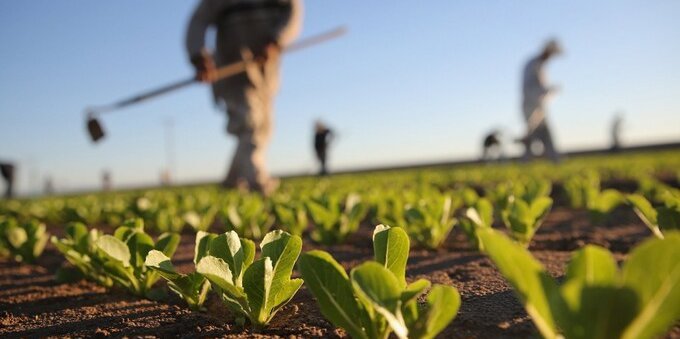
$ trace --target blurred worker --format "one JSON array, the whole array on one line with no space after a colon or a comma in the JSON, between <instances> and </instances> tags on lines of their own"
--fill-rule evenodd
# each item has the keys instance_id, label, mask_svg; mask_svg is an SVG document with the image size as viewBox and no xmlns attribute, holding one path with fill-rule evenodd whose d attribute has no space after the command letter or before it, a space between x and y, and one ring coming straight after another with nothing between
<instances>
[{"instance_id":1,"label":"blurred worker","mask_svg":"<svg viewBox=\"0 0 680 339\"><path fill-rule=\"evenodd\" d=\"M530 60L524 68L523 79L523 95L522 110L527 126L527 131L525 137L519 140L524 143L525 149L524 159L529 159L533 156L532 149L532 145L535 141L539 141L542 145L544 154L548 156L553 162L558 162L560 157L555 148L549 128L545 117L546 111L546 104L549 97L557 92L558 88L554 86L548 86L544 69L547 61L553 57L562 53L562 49L556 40L550 40L544 47L540 54Z\"/></svg>"},{"instance_id":2,"label":"blurred worker","mask_svg":"<svg viewBox=\"0 0 680 339\"><path fill-rule=\"evenodd\" d=\"M621 127L623 123L623 116L621 113L617 113L614 118L611 128L611 135L612 141L611 150L615 152L619 151L621 147L620 135L621 133Z\"/></svg>"},{"instance_id":3,"label":"blurred worker","mask_svg":"<svg viewBox=\"0 0 680 339\"><path fill-rule=\"evenodd\" d=\"M482 161L501 160L503 159L503 155L501 143L500 138L500 130L493 130L488 134L487 134L483 141L483 146Z\"/></svg>"},{"instance_id":4,"label":"blurred worker","mask_svg":"<svg viewBox=\"0 0 680 339\"><path fill-rule=\"evenodd\" d=\"M11 163L4 162L0 164L0 173L2 177L5 182L5 190L4 197L9 199L13 197L13 192L14 178L15 166Z\"/></svg>"},{"instance_id":5,"label":"blurred worker","mask_svg":"<svg viewBox=\"0 0 680 339\"><path fill-rule=\"evenodd\" d=\"M207 83L213 83L213 92L216 103L219 107L226 110L228 117L227 132L238 139L237 147L228 173L223 183L225 187L245 188L268 194L275 190L279 182L270 177L265 167L265 153L272 133L273 117L273 99L278 89L279 79L280 51L284 48L298 35L301 26L302 12L302 0L244 0L240 1L202 0L194 12L189 24L186 36L186 48L197 73L197 79ZM259 63L251 63L245 72L216 82L216 68L251 57ZM215 52L211 52L206 49L206 30L213 26L216 30Z\"/></svg>"},{"instance_id":6,"label":"blurred worker","mask_svg":"<svg viewBox=\"0 0 680 339\"><path fill-rule=\"evenodd\" d=\"M333 132L324 124L320 121L316 121L315 126L314 148L315 148L317 158L320 164L320 171L319 175L328 175L327 166L327 149L333 138Z\"/></svg>"},{"instance_id":7,"label":"blurred worker","mask_svg":"<svg viewBox=\"0 0 680 339\"><path fill-rule=\"evenodd\" d=\"M111 172L108 170L104 170L102 173L102 190L105 191L110 191L112 187L112 185Z\"/></svg>"}]
</instances>

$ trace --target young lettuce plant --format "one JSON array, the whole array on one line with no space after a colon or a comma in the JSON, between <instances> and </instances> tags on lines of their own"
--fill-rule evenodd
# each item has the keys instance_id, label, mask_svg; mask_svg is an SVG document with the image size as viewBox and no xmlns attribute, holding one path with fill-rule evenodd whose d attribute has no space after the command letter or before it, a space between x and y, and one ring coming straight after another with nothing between
<instances>
[{"instance_id":1,"label":"young lettuce plant","mask_svg":"<svg viewBox=\"0 0 680 339\"><path fill-rule=\"evenodd\" d=\"M189 274L178 273L175 269L169 257L161 251L155 250L151 250L148 254L145 260L145 265L156 272L167 281L168 287L185 301L191 310L201 310L210 289L210 282L202 275L197 272L193 272ZM193 262L196 264L209 253L211 241L219 236L199 230L196 236L195 252Z\"/></svg>"},{"instance_id":2,"label":"young lettuce plant","mask_svg":"<svg viewBox=\"0 0 680 339\"><path fill-rule=\"evenodd\" d=\"M303 283L303 279L291 279L292 270L301 251L302 243L301 238L283 231L278 230L267 233L260 244L261 258L254 261L255 253L255 245L253 241L239 237L235 232L231 231L210 240L209 254L200 259L196 267L197 272L202 275L210 281L213 289L218 293L229 308L242 317L241 321L246 317L255 328L261 328L266 326L280 309L291 300Z\"/></svg>"},{"instance_id":3,"label":"young lettuce plant","mask_svg":"<svg viewBox=\"0 0 680 339\"><path fill-rule=\"evenodd\" d=\"M184 213L182 218L186 224L187 224L195 231L208 231L210 227L213 223L217 214L218 210L218 205L212 205L205 208L197 209L199 212L192 210Z\"/></svg>"},{"instance_id":4,"label":"young lettuce plant","mask_svg":"<svg viewBox=\"0 0 680 339\"><path fill-rule=\"evenodd\" d=\"M484 247L477 234L477 230L481 228L484 229L491 229L493 222L493 206L489 200L485 198L480 198L472 206L465 210L464 216L460 220L461 227L468 238L472 245L480 251L483 251Z\"/></svg>"},{"instance_id":5,"label":"young lettuce plant","mask_svg":"<svg viewBox=\"0 0 680 339\"><path fill-rule=\"evenodd\" d=\"M402 228L377 225L373 237L375 261L368 261L354 268L349 276L338 262L327 252L316 250L305 253L300 258L299 269L308 287L316 299L324 316L334 325L343 328L351 338L381 339L387 338L392 331L400 338L433 338L447 326L454 318L460 305L460 296L454 287L439 285L433 287L422 305L416 301L430 286L430 281L420 279L410 284L406 283L405 272L410 246L406 232Z\"/></svg>"},{"instance_id":6,"label":"young lettuce plant","mask_svg":"<svg viewBox=\"0 0 680 339\"><path fill-rule=\"evenodd\" d=\"M566 271L566 276L561 286L549 275L541 264L525 249L512 242L503 235L493 230L487 230L480 233L488 255L515 290L517 295L543 337L548 338L558 338L563 336L567 338L653 338L661 335L680 318L680 269L680 232L669 232L665 239L650 239L632 250L620 272L611 253L605 249L597 246L589 245L574 253Z\"/></svg>"},{"instance_id":7,"label":"young lettuce plant","mask_svg":"<svg viewBox=\"0 0 680 339\"><path fill-rule=\"evenodd\" d=\"M0 256L10 256L19 262L24 262L33 263L42 253L49 237L46 231L46 226L36 220L32 220L22 223L13 218L0 219Z\"/></svg>"},{"instance_id":8,"label":"young lettuce plant","mask_svg":"<svg viewBox=\"0 0 680 339\"><path fill-rule=\"evenodd\" d=\"M508 204L505 209L501 212L502 218L506 226L510 230L512 238L527 248L535 233L540 226L550 210L553 202L551 198L543 196L537 198L530 203L518 197L511 196Z\"/></svg>"},{"instance_id":9,"label":"young lettuce plant","mask_svg":"<svg viewBox=\"0 0 680 339\"><path fill-rule=\"evenodd\" d=\"M101 285L108 288L113 287L113 281L108 273L104 269L106 258L98 250L96 243L99 238L103 235L99 230L95 229L88 230L86 226L79 222L67 224L65 231L65 238L59 239L55 236L51 236L51 241L58 251L62 253L68 262L76 268L78 273L65 268L60 268L57 272L57 280L63 282L78 280L84 277Z\"/></svg>"},{"instance_id":10,"label":"young lettuce plant","mask_svg":"<svg viewBox=\"0 0 680 339\"><path fill-rule=\"evenodd\" d=\"M450 196L439 194L432 194L426 199L421 199L415 204L407 206L404 211L404 225L410 237L414 239L417 243L431 249L436 249L444 242L455 225L457 221L453 216L454 211L463 201L457 198L455 206Z\"/></svg>"},{"instance_id":11,"label":"young lettuce plant","mask_svg":"<svg viewBox=\"0 0 680 339\"><path fill-rule=\"evenodd\" d=\"M264 234L271 228L275 220L269 211L266 202L258 195L250 194L228 203L222 210L222 219L228 231L234 230L239 235L248 238L257 239L261 239Z\"/></svg>"},{"instance_id":12,"label":"young lettuce plant","mask_svg":"<svg viewBox=\"0 0 680 339\"><path fill-rule=\"evenodd\" d=\"M663 232L675 229L680 231L680 199L669 194L665 198L666 202L663 206L654 207L644 196L637 194L626 195L627 202L633 206L635 212L640 218L650 229L655 236L661 239L664 238Z\"/></svg>"},{"instance_id":13,"label":"young lettuce plant","mask_svg":"<svg viewBox=\"0 0 680 339\"><path fill-rule=\"evenodd\" d=\"M342 242L351 234L357 231L360 223L364 219L368 212L368 208L366 204L361 202L361 198L358 194L350 193L346 198L343 206L341 206L339 195L326 195L321 199L307 201L307 208L315 226L311 234L312 239L322 244L327 245L337 244Z\"/></svg>"},{"instance_id":14,"label":"young lettuce plant","mask_svg":"<svg viewBox=\"0 0 680 339\"><path fill-rule=\"evenodd\" d=\"M114 235L101 235L96 239L95 244L103 259L103 269L111 278L115 285L119 286L138 296L150 298L155 298L152 286L160 277L158 272L151 269L144 265L145 259L151 250L158 250L168 257L172 256L178 245L180 238L178 234L170 233L164 233L159 236L156 242L144 231L144 225L142 219L136 219L127 222L115 230Z\"/></svg>"},{"instance_id":15,"label":"young lettuce plant","mask_svg":"<svg viewBox=\"0 0 680 339\"><path fill-rule=\"evenodd\" d=\"M606 189L601 191L598 189L592 189L587 192L586 204L592 223L596 225L601 225L614 209L625 201L624 196L618 191L614 189Z\"/></svg>"},{"instance_id":16,"label":"young lettuce plant","mask_svg":"<svg viewBox=\"0 0 680 339\"><path fill-rule=\"evenodd\" d=\"M304 204L292 202L279 202L274 204L273 210L275 215L278 226L283 228L290 233L294 235L301 236L307 227L308 223L307 211L306 210Z\"/></svg>"}]
</instances>

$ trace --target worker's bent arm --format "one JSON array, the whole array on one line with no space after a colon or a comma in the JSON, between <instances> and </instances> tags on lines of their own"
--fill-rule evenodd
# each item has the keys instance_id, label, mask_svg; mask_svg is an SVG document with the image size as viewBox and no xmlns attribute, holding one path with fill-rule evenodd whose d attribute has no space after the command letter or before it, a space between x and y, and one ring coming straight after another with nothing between
<instances>
[{"instance_id":1,"label":"worker's bent arm","mask_svg":"<svg viewBox=\"0 0 680 339\"><path fill-rule=\"evenodd\" d=\"M291 0L291 11L289 16L282 26L278 34L277 41L278 45L285 48L287 46L298 36L301 30L302 25L303 9L302 0Z\"/></svg>"},{"instance_id":2,"label":"worker's bent arm","mask_svg":"<svg viewBox=\"0 0 680 339\"><path fill-rule=\"evenodd\" d=\"M187 51L190 59L195 56L201 53L205 47L205 37L207 29L214 24L222 8L232 1L210 0L202 0L195 10L190 20L186 34L186 38L185 42Z\"/></svg>"}]
</instances>

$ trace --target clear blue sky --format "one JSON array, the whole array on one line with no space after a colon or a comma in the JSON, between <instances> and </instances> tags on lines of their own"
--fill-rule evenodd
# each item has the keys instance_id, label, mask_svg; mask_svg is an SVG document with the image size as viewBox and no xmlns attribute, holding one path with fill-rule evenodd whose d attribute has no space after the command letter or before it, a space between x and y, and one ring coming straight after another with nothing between
<instances>
[{"instance_id":1,"label":"clear blue sky","mask_svg":"<svg viewBox=\"0 0 680 339\"><path fill-rule=\"evenodd\" d=\"M549 117L558 146L563 149L608 145L610 122L616 110L625 111L624 138L627 143L680 139L680 1L502 1L409 1L307 0L303 37L343 24L349 26L349 34L339 40L284 58L282 89L277 99L276 130L269 154L270 167L275 174L315 170L311 144L313 120L320 117L338 130L339 138L331 153L333 169L439 160L477 156L482 135L493 127L501 127L511 136L523 131L519 108L519 70L549 37L559 37L567 53L549 65L549 80L564 89L551 105ZM102 169L111 169L115 185L155 183L165 163L163 121L174 119L177 180L220 180L225 173L235 142L224 134L225 116L213 108L207 88L199 86L103 117L109 136L99 146L88 143L83 124L83 108L108 102L192 74L183 49L184 28L196 1L147 0L87 1L21 0L0 3L0 159L11 159L20 164L19 191L41 190L44 177L51 176L58 191L99 186Z\"/></svg>"}]
</instances>

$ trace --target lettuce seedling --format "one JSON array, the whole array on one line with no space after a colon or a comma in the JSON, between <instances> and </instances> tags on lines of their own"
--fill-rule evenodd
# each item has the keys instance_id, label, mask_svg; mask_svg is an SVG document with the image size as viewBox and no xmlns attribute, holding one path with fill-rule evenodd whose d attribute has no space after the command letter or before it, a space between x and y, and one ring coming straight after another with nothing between
<instances>
[{"instance_id":1,"label":"lettuce seedling","mask_svg":"<svg viewBox=\"0 0 680 339\"><path fill-rule=\"evenodd\" d=\"M164 233L160 235L155 243L151 237L144 232L144 225L142 219L136 219L127 222L115 230L114 235L101 235L94 241L98 251L101 255L104 271L109 274L115 285L125 288L134 295L150 298L154 298L152 287L156 281L160 278L159 273L144 265L144 261L151 250L158 250L168 257L172 256L178 246L180 238L178 234L170 233Z\"/></svg>"},{"instance_id":2,"label":"lettuce seedling","mask_svg":"<svg viewBox=\"0 0 680 339\"><path fill-rule=\"evenodd\" d=\"M422 305L416 301L430 286L430 281L421 279L407 285L405 277L405 271L409 250L409 239L405 231L401 228L378 225L375 230L373 237L375 261L368 261L354 268L349 276L338 262L327 252L316 250L303 254L300 260L299 268L307 286L315 297L324 316L335 325L342 328L353 338L387 338L392 331L400 338L433 338L447 326L454 318L460 305L460 296L454 287L439 285L433 287Z\"/></svg>"},{"instance_id":3,"label":"lettuce seedling","mask_svg":"<svg viewBox=\"0 0 680 339\"><path fill-rule=\"evenodd\" d=\"M274 204L273 210L276 218L277 225L290 233L294 235L301 236L307 227L309 223L306 208L302 203L288 202L279 202Z\"/></svg>"},{"instance_id":4,"label":"lettuce seedling","mask_svg":"<svg viewBox=\"0 0 680 339\"><path fill-rule=\"evenodd\" d=\"M453 216L455 210L463 201L459 199L456 200L457 203L455 207L450 196L439 194L432 194L426 199L421 199L415 204L406 206L404 212L404 225L409 235L417 243L431 249L436 249L444 242L455 225L457 221Z\"/></svg>"},{"instance_id":5,"label":"lettuce seedling","mask_svg":"<svg viewBox=\"0 0 680 339\"><path fill-rule=\"evenodd\" d=\"M551 198L543 196L537 198L532 202L528 202L520 198L511 196L508 204L505 209L501 212L502 218L506 226L510 230L512 238L527 248L535 233L540 226L550 210L553 202Z\"/></svg>"},{"instance_id":6,"label":"lettuce seedling","mask_svg":"<svg viewBox=\"0 0 680 339\"><path fill-rule=\"evenodd\" d=\"M19 262L24 262L33 263L42 253L49 237L46 231L46 226L36 220L32 220L22 223L13 218L0 219L0 256L10 256Z\"/></svg>"},{"instance_id":7,"label":"lettuce seedling","mask_svg":"<svg viewBox=\"0 0 680 339\"><path fill-rule=\"evenodd\" d=\"M302 279L290 279L294 265L300 253L302 245L301 238L283 231L278 230L267 233L260 244L261 258L254 261L255 253L255 245L253 241L239 237L233 230L210 240L209 254L200 259L196 267L197 272L205 277L211 282L213 290L217 292L229 308L242 317L247 318L255 328L261 328L267 325L281 308L291 300L303 283Z\"/></svg>"},{"instance_id":8,"label":"lettuce seedling","mask_svg":"<svg viewBox=\"0 0 680 339\"><path fill-rule=\"evenodd\" d=\"M601 191L598 189L592 189L587 192L586 204L592 223L596 225L602 224L604 221L611 213L614 209L625 201L623 195L615 189L606 189Z\"/></svg>"},{"instance_id":9,"label":"lettuce seedling","mask_svg":"<svg viewBox=\"0 0 680 339\"><path fill-rule=\"evenodd\" d=\"M219 209L218 209L217 205L212 205L205 208L199 209L198 208L198 212L192 210L184 213L182 218L186 224L187 224L195 231L208 231L210 227L213 223Z\"/></svg>"},{"instance_id":10,"label":"lettuce seedling","mask_svg":"<svg viewBox=\"0 0 680 339\"><path fill-rule=\"evenodd\" d=\"M566 271L566 276L561 286L548 274L543 266L525 249L512 242L503 235L493 230L487 230L480 233L488 255L515 290L517 295L543 337L556 338L563 336L567 338L653 338L661 335L680 318L680 269L680 232L669 232L665 239L649 239L631 251L620 272L617 267L616 262L611 253L602 247L589 245L574 253Z\"/></svg>"},{"instance_id":11,"label":"lettuce seedling","mask_svg":"<svg viewBox=\"0 0 680 339\"><path fill-rule=\"evenodd\" d=\"M626 196L627 202L633 206L635 212L640 218L650 229L655 236L662 239L664 238L663 231L675 229L680 229L680 199L669 194L665 198L666 202L663 206L654 207L644 196L637 194L631 194Z\"/></svg>"},{"instance_id":12,"label":"lettuce seedling","mask_svg":"<svg viewBox=\"0 0 680 339\"><path fill-rule=\"evenodd\" d=\"M315 225L311 233L312 239L322 244L329 245L341 243L351 234L357 231L361 221L365 218L368 212L368 206L361 201L361 197L357 194L352 193L346 196L343 206L338 195L326 195L322 199L310 200L306 201L307 210Z\"/></svg>"},{"instance_id":13,"label":"lettuce seedling","mask_svg":"<svg viewBox=\"0 0 680 339\"><path fill-rule=\"evenodd\" d=\"M479 250L482 251L484 247L477 234L477 229L482 228L486 229L492 227L493 221L493 206L489 200L485 198L480 198L472 206L465 210L464 216L460 220L461 227L473 246Z\"/></svg>"},{"instance_id":14,"label":"lettuce seedling","mask_svg":"<svg viewBox=\"0 0 680 339\"><path fill-rule=\"evenodd\" d=\"M57 273L58 281L69 281L83 278L84 277L101 285L108 288L113 286L113 281L104 268L104 264L106 259L98 250L96 243L99 238L103 235L99 230L95 229L88 230L86 226L79 222L67 224L65 231L65 238L59 239L55 236L50 237L52 244L63 254L67 261L77 269L80 275L75 275L69 270L65 269L61 269Z\"/></svg>"},{"instance_id":15,"label":"lettuce seedling","mask_svg":"<svg viewBox=\"0 0 680 339\"><path fill-rule=\"evenodd\" d=\"M230 202L222 208L221 212L223 221L229 231L233 230L239 235L248 238L257 239L261 239L264 234L271 228L275 220L264 200L258 195L252 194L243 196L236 200Z\"/></svg>"},{"instance_id":16,"label":"lettuce seedling","mask_svg":"<svg viewBox=\"0 0 680 339\"><path fill-rule=\"evenodd\" d=\"M210 289L210 282L202 275L197 272L193 272L189 274L178 273L175 269L169 257L162 252L157 250L151 250L148 254L145 260L145 265L156 272L167 281L168 287L185 301L191 310L201 310ZM219 236L199 230L196 236L195 252L193 262L196 264L209 253L210 245L211 241Z\"/></svg>"}]
</instances>

